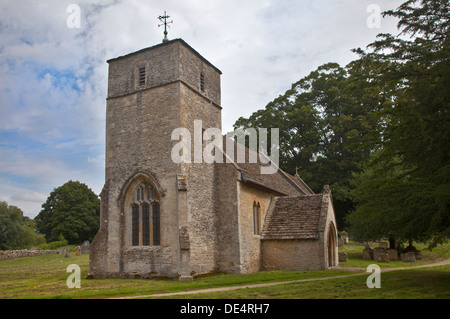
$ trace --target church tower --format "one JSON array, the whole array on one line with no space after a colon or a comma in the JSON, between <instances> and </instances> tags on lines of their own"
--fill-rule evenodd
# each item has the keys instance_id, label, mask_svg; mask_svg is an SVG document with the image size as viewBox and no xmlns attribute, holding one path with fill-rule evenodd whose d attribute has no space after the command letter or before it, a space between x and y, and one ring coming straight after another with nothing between
<instances>
[{"instance_id":1,"label":"church tower","mask_svg":"<svg viewBox=\"0 0 450 319\"><path fill-rule=\"evenodd\" d=\"M221 108L220 71L180 38L109 60L109 70L106 121L106 153L105 184L101 196L100 229L91 246L90 273L91 277L149 277L160 276L190 279L193 274L209 273L215 269L215 253L214 178L214 165L203 163L194 163L194 139L200 136L194 132L194 123L202 123L202 128L221 128ZM172 160L173 147L180 141L172 139L172 132L178 128L187 128L192 138L192 163L178 163Z\"/></svg>"}]
</instances>

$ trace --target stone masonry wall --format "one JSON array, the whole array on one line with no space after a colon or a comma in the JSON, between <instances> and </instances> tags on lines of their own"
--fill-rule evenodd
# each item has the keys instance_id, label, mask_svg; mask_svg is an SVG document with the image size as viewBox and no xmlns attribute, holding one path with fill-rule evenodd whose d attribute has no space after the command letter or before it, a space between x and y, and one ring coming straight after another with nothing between
<instances>
[{"instance_id":1,"label":"stone masonry wall","mask_svg":"<svg viewBox=\"0 0 450 319\"><path fill-rule=\"evenodd\" d=\"M213 105L201 95L193 91L185 85L181 84L181 107L182 126L188 129L191 133L191 155L192 163L188 165L183 165L183 169L182 173L187 176L187 203L188 225L190 241L190 256L191 270L193 274L199 274L211 272L216 270L215 258L216 244L216 235L215 190L216 184L215 177L215 165L212 163L206 163L202 159L202 163L194 163L194 120L201 120L203 129L214 128L220 128L220 109ZM202 148L208 143L200 141Z\"/></svg>"},{"instance_id":2,"label":"stone masonry wall","mask_svg":"<svg viewBox=\"0 0 450 319\"><path fill-rule=\"evenodd\" d=\"M106 157L105 186L102 198L101 225L100 230L93 242L91 260L94 264L90 271L109 276L135 276L150 277L154 275L174 277L180 274L181 260L179 237L177 174L185 175L187 182L187 215L188 227L184 228L190 239L190 262L193 273L203 273L213 271L215 267L214 166L202 164L175 164L171 158L172 147L180 141L171 141L171 133L175 128L186 127L193 133L194 120L203 120L204 126L220 128L220 72L200 56L182 40L176 40L149 48L109 61L109 75L106 126ZM161 223L161 246L131 246L129 238L131 234L131 210L126 200L130 195L134 177L141 178L151 177L160 187ZM139 68L145 68L146 80L142 86L139 82ZM204 73L205 87L200 93L200 73Z\"/></svg>"},{"instance_id":3,"label":"stone masonry wall","mask_svg":"<svg viewBox=\"0 0 450 319\"><path fill-rule=\"evenodd\" d=\"M176 189L176 173L180 166L171 160L171 150L174 143L171 139L171 132L178 127L180 122L179 107L179 83L174 83L108 100L107 114L106 151L106 177L108 185L108 230L109 234L108 243L108 263L109 271L115 273L131 273L146 277L151 273L157 273L164 276L175 276L178 272L177 262L178 258L177 216L176 209L177 196ZM131 178L137 172L143 172L154 177L166 195L160 194L161 200L161 247L130 247L130 241L126 240L131 234L131 228L129 216L131 212L129 207L123 203L126 196L119 198L127 192L123 187L127 180Z\"/></svg>"},{"instance_id":4,"label":"stone masonry wall","mask_svg":"<svg viewBox=\"0 0 450 319\"><path fill-rule=\"evenodd\" d=\"M240 172L231 164L222 163L224 164L216 164L216 179L217 183L215 208L216 214L216 239L217 243L216 256L217 270L226 273L240 273L240 251L239 232L238 208L237 187L238 179Z\"/></svg>"},{"instance_id":5,"label":"stone masonry wall","mask_svg":"<svg viewBox=\"0 0 450 319\"><path fill-rule=\"evenodd\" d=\"M253 203L255 202L260 204L261 219L260 229L262 230L265 217L271 202L275 195L267 191L253 187L241 182L238 183L239 205L239 218L240 240L241 243L240 248L241 273L249 273L261 271L261 249L260 245L262 236L254 234L253 210Z\"/></svg>"},{"instance_id":6,"label":"stone masonry wall","mask_svg":"<svg viewBox=\"0 0 450 319\"><path fill-rule=\"evenodd\" d=\"M273 270L277 269L288 270L320 270L325 268L322 256L319 252L321 243L319 240L309 239L311 240L266 240L262 241L262 269L267 270Z\"/></svg>"}]
</instances>

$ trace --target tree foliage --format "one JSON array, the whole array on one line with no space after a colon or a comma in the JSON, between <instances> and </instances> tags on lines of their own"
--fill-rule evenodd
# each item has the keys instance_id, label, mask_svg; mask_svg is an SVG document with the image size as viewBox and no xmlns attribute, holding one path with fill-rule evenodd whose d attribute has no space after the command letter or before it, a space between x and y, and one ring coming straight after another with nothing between
<instances>
[{"instance_id":1,"label":"tree foliage","mask_svg":"<svg viewBox=\"0 0 450 319\"><path fill-rule=\"evenodd\" d=\"M321 191L323 184L329 184L332 190L339 227L347 226L342 222L347 212L354 211L347 219L351 233L362 241L392 236L401 241L412 240L441 242L450 235L450 163L450 76L449 28L450 6L448 0L409 0L394 10L385 11L382 15L398 18L399 35L381 34L368 47L367 52L359 48L354 50L360 57L344 67L334 63L325 64L294 84L286 93L268 104L265 109L255 112L247 119L241 117L235 124L235 129L280 127L280 167L292 174L299 166L299 173L315 192Z\"/></svg>"},{"instance_id":2,"label":"tree foliage","mask_svg":"<svg viewBox=\"0 0 450 319\"><path fill-rule=\"evenodd\" d=\"M15 249L25 249L35 247L46 241L42 235L35 232L35 224L33 220L23 215L22 210L15 206L11 206L4 202L0 202L0 250Z\"/></svg>"},{"instance_id":3,"label":"tree foliage","mask_svg":"<svg viewBox=\"0 0 450 319\"><path fill-rule=\"evenodd\" d=\"M40 233L44 234L48 242L59 241L61 235L67 240L69 244L78 244L85 240L91 241L97 232L99 227L100 201L97 195L90 189L86 185L79 182L70 181L53 190L42 207L42 209L35 219L37 228Z\"/></svg>"},{"instance_id":4,"label":"tree foliage","mask_svg":"<svg viewBox=\"0 0 450 319\"><path fill-rule=\"evenodd\" d=\"M380 66L378 74L371 74L372 81L378 83L395 83L396 88L393 97L393 107L383 111L388 120L382 149L375 159L368 163L365 173L356 177L355 198L359 204L356 211L349 218L354 232L363 235L363 227L367 237L373 237L377 229L383 237L393 233L398 240L432 241L433 244L441 242L450 235L450 74L449 28L450 6L449 1L417 1L411 0L404 3L396 10L387 11L383 14L399 18L398 26L402 32L397 36L382 33L377 40L368 47L372 52L367 53L360 49L356 50L364 61L374 61ZM368 221L375 218L385 225L377 228ZM392 170L393 166L397 168L396 174Z\"/></svg>"},{"instance_id":5,"label":"tree foliage","mask_svg":"<svg viewBox=\"0 0 450 319\"><path fill-rule=\"evenodd\" d=\"M367 83L362 71L367 65L350 65L344 68L335 63L327 63L292 85L290 90L267 105L265 109L255 112L247 119L241 117L234 125L235 129L279 127L280 131L280 166L292 175L298 167L299 174L315 192L320 192L325 184L330 184L333 193L338 223L342 227L345 213L353 207L350 195L352 172L359 171L363 161L367 160L375 146L380 143L380 134L383 129L382 123L376 115L389 100L382 93L380 89Z\"/></svg>"}]
</instances>

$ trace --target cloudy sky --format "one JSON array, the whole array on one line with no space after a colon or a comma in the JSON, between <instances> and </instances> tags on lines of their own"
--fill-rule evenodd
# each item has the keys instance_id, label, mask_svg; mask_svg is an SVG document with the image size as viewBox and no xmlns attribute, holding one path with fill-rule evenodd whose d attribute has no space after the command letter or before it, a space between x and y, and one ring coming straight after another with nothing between
<instances>
[{"instance_id":1,"label":"cloudy sky","mask_svg":"<svg viewBox=\"0 0 450 319\"><path fill-rule=\"evenodd\" d=\"M382 19L378 25L375 15L377 7L383 11L398 7L403 0L158 0L96 0L92 1L60 0L0 0L0 200L21 208L27 217L35 217L49 193L69 180L77 180L88 185L98 195L104 185L104 151L107 80L107 65L106 60L160 43L163 36L157 17L166 11L174 22L169 30L169 39L181 38L222 71L222 113L224 133L231 130L234 122L241 116L247 117L290 88L291 84L326 62L336 62L344 66L357 57L349 50L359 47L363 48L375 39L378 33L398 33L394 19Z\"/></svg>"}]
</instances>

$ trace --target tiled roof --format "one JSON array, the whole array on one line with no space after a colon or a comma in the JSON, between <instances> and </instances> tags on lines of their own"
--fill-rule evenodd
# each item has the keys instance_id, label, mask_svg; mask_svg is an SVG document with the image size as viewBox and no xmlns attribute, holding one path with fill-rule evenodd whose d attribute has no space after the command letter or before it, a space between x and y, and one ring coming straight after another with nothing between
<instances>
[{"instance_id":1,"label":"tiled roof","mask_svg":"<svg viewBox=\"0 0 450 319\"><path fill-rule=\"evenodd\" d=\"M245 152L245 159L244 163L239 163L243 161L238 161L237 153L238 153L237 147L238 143L234 143L234 159L229 158L234 161L234 166L243 173L242 177L242 181L246 183L251 183L257 186L266 188L282 195L289 196L295 196L314 193L309 188L304 186L293 176L276 167L277 171L273 174L261 174L261 168L265 166L267 167L271 164L261 162L259 154L247 148L243 148ZM250 163L250 155L257 159L257 163ZM226 138L224 135L224 149L226 149ZM227 152L228 156L231 152ZM302 181L305 186L306 184Z\"/></svg>"},{"instance_id":2,"label":"tiled roof","mask_svg":"<svg viewBox=\"0 0 450 319\"><path fill-rule=\"evenodd\" d=\"M270 239L274 240L299 239L318 239L318 232L325 230L326 217L328 210L329 194L316 194L312 195L277 197L272 203L266 216L261 238L262 240L266 240Z\"/></svg>"}]
</instances>

